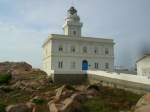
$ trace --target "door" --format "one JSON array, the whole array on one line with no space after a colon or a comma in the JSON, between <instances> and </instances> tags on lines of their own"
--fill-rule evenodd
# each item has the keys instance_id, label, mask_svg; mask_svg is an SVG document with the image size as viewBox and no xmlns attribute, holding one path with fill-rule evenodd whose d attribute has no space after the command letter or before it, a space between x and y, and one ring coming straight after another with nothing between
<instances>
[{"instance_id":1,"label":"door","mask_svg":"<svg viewBox=\"0 0 150 112\"><path fill-rule=\"evenodd\" d=\"M88 64L87 60L83 60L82 63L82 70L88 70Z\"/></svg>"}]
</instances>

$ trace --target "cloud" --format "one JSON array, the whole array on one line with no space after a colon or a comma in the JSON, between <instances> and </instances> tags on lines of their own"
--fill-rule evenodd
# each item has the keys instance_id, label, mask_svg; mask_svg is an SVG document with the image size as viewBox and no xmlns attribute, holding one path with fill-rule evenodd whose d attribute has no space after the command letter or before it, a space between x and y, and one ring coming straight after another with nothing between
<instances>
[{"instance_id":1,"label":"cloud","mask_svg":"<svg viewBox=\"0 0 150 112\"><path fill-rule=\"evenodd\" d=\"M0 27L0 50L1 52L0 61L5 61L9 60L14 61L26 61L33 64L36 67L40 67L41 65L42 56L41 58L42 51L41 47L42 43L43 42L46 37L47 39L48 32L42 32L31 30L20 28L9 24L9 25L4 23L3 25L1 22Z\"/></svg>"},{"instance_id":2,"label":"cloud","mask_svg":"<svg viewBox=\"0 0 150 112\"><path fill-rule=\"evenodd\" d=\"M72 1L68 0L7 0L0 0L0 51L1 53L0 57L0 61L11 60L22 60L27 61L37 67L41 67L42 57L42 51L41 47L42 43L47 37L49 33L63 33L62 28L67 11L70 6ZM150 48L150 38L149 40L150 33L149 28L150 30L150 12L149 14L150 6L149 8L150 1L148 0L140 1L142 0L108 0L85 0L87 1L81 0L79 1L74 1L75 6L78 10L81 20L83 23L83 27L82 31L84 36L94 36L103 38L104 37L111 37L116 41L115 50L115 59L116 65L122 65L126 67L133 66L135 62L145 49Z\"/></svg>"}]
</instances>

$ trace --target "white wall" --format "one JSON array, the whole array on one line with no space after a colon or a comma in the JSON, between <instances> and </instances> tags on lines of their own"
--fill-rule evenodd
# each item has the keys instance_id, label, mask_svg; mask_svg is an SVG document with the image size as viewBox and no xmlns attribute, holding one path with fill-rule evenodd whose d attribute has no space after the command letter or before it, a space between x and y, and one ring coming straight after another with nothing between
<instances>
[{"instance_id":1,"label":"white wall","mask_svg":"<svg viewBox=\"0 0 150 112\"><path fill-rule=\"evenodd\" d=\"M87 74L91 74L99 76L102 76L115 79L117 82L117 79L127 81L131 81L132 82L146 84L150 85L150 79L146 78L146 77L134 75L132 74L128 74L120 73L120 74L115 72L101 71L92 71L88 70L87 73Z\"/></svg>"},{"instance_id":2,"label":"white wall","mask_svg":"<svg viewBox=\"0 0 150 112\"><path fill-rule=\"evenodd\" d=\"M105 43L91 42L76 41L66 40L52 40L52 58L51 56L52 64L52 70L58 70L58 63L59 61L63 61L63 68L59 70L65 71L68 70L68 71L71 70L71 62L75 62L76 64L76 68L73 70L78 70L76 71L82 70L82 62L83 60L87 60L89 65L92 65L88 68L91 69L95 69L94 66L94 62L99 63L99 70L101 70L105 69L105 63L109 63L110 68L109 69L113 70L114 62L114 55L113 46L114 45ZM70 51L72 46L75 46L75 50L76 50L74 53ZM107 55L105 55L105 48L108 48L109 50L109 54ZM86 46L87 48L87 53L83 53L83 47ZM63 52L58 51L59 46L63 46ZM98 53L95 54L94 52L95 47L98 49Z\"/></svg>"},{"instance_id":3,"label":"white wall","mask_svg":"<svg viewBox=\"0 0 150 112\"><path fill-rule=\"evenodd\" d=\"M137 62L137 73L138 75L150 77L150 56L148 56L143 59Z\"/></svg>"},{"instance_id":4,"label":"white wall","mask_svg":"<svg viewBox=\"0 0 150 112\"><path fill-rule=\"evenodd\" d=\"M52 73L51 72L51 45L52 47L51 41L47 41L49 42L43 46L43 65L42 69L48 74Z\"/></svg>"}]
</instances>

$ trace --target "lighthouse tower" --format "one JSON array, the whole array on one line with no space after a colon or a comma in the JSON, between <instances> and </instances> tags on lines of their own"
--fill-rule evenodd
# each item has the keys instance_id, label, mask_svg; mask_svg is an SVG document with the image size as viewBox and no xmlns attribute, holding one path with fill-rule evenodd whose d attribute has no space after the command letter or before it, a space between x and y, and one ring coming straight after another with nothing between
<instances>
[{"instance_id":1,"label":"lighthouse tower","mask_svg":"<svg viewBox=\"0 0 150 112\"><path fill-rule=\"evenodd\" d=\"M80 18L77 14L77 10L73 7L72 7L68 10L67 19L66 17L65 22L63 26L64 34L72 37L81 37L81 33L82 23L80 22Z\"/></svg>"}]
</instances>

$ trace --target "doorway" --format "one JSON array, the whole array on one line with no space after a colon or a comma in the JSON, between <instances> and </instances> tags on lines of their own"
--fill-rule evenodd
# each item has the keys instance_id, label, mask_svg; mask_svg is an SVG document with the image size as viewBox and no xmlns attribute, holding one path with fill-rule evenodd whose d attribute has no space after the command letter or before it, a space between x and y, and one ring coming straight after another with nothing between
<instances>
[{"instance_id":1,"label":"doorway","mask_svg":"<svg viewBox=\"0 0 150 112\"><path fill-rule=\"evenodd\" d=\"M88 70L88 61L87 60L83 60L82 63L82 70Z\"/></svg>"}]
</instances>

